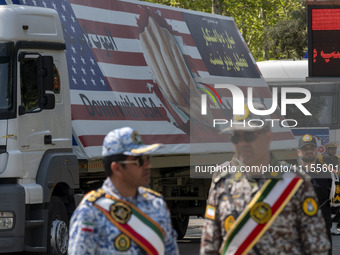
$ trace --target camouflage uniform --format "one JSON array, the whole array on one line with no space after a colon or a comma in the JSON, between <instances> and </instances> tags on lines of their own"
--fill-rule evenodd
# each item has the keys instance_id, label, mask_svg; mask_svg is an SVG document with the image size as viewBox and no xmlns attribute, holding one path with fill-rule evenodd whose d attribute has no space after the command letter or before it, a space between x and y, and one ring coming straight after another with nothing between
<instances>
[{"instance_id":1,"label":"camouflage uniform","mask_svg":"<svg viewBox=\"0 0 340 255\"><path fill-rule=\"evenodd\" d=\"M319 209L314 216L309 216L304 213L302 209L302 204L306 198L313 198L317 200L313 187L308 179L304 174L304 181L294 195L264 234L248 254L327 254L330 247L325 228L325 223ZM215 220L206 218L203 229L200 254L219 254L223 241L227 234L226 228L231 225L226 222L230 215L233 215L235 219L240 215L252 198L270 176L261 175L262 178L251 179L250 176L243 173L238 172L236 173L222 173L213 179L208 199L207 204L216 208ZM278 165L279 163L272 160L271 165ZM225 162L226 165L235 163ZM227 192L228 188L229 194Z\"/></svg>"},{"instance_id":2,"label":"camouflage uniform","mask_svg":"<svg viewBox=\"0 0 340 255\"><path fill-rule=\"evenodd\" d=\"M340 159L340 157L336 155L332 156L328 154L322 155L319 154L318 157L318 161L322 163L324 163L328 165L332 165L335 171L339 174L337 170L338 170Z\"/></svg>"},{"instance_id":3,"label":"camouflage uniform","mask_svg":"<svg viewBox=\"0 0 340 255\"><path fill-rule=\"evenodd\" d=\"M134 241L130 240L129 249L124 252L117 250L117 242L115 242L121 233L107 218L104 214L92 205L94 204L85 198L73 214L70 225L69 255L102 254L147 254ZM163 198L157 193L142 187L138 187L138 193L136 197L122 197L113 185L109 178L104 183L102 188L106 193L115 197L133 204L159 224L164 231L165 254L178 254L178 249L176 241L176 233L171 226L169 211Z\"/></svg>"}]
</instances>

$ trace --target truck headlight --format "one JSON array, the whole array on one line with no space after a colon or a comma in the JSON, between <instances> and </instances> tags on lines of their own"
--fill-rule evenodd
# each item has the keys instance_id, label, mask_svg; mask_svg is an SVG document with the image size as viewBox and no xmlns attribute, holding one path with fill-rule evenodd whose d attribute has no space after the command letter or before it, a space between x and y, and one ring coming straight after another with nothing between
<instances>
[{"instance_id":1,"label":"truck headlight","mask_svg":"<svg viewBox=\"0 0 340 255\"><path fill-rule=\"evenodd\" d=\"M8 230L13 228L14 222L14 213L10 212L0 212L0 230Z\"/></svg>"}]
</instances>

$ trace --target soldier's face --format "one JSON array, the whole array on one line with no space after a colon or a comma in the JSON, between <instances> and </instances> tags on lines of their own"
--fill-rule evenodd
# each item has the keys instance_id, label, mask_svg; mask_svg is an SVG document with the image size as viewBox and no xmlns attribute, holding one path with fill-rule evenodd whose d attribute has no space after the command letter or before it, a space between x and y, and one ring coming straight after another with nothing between
<instances>
[{"instance_id":1,"label":"soldier's face","mask_svg":"<svg viewBox=\"0 0 340 255\"><path fill-rule=\"evenodd\" d=\"M145 156L143 159L143 163L140 165L132 163L133 164L126 164L125 163L124 170L120 172L122 173L121 177L121 181L125 183L125 185L127 185L136 188L147 185L150 183L150 169L151 165L149 161ZM125 161L133 161L138 159L138 157L132 156L128 156Z\"/></svg>"},{"instance_id":2,"label":"soldier's face","mask_svg":"<svg viewBox=\"0 0 340 255\"><path fill-rule=\"evenodd\" d=\"M297 151L299 156L303 162L307 163L311 163L315 161L317 157L317 148L316 146L311 144L307 144Z\"/></svg>"},{"instance_id":3,"label":"soldier's face","mask_svg":"<svg viewBox=\"0 0 340 255\"><path fill-rule=\"evenodd\" d=\"M331 147L327 149L327 153L331 156L335 156L337 149L337 147Z\"/></svg>"},{"instance_id":4,"label":"soldier's face","mask_svg":"<svg viewBox=\"0 0 340 255\"><path fill-rule=\"evenodd\" d=\"M235 132L234 135L238 137L237 142L235 138L233 142L235 151L238 156L238 159L244 164L249 166L262 164L268 157L270 152L269 153L269 148L272 137L271 131L258 131L256 132ZM249 137L253 137L253 139L246 139Z\"/></svg>"}]
</instances>

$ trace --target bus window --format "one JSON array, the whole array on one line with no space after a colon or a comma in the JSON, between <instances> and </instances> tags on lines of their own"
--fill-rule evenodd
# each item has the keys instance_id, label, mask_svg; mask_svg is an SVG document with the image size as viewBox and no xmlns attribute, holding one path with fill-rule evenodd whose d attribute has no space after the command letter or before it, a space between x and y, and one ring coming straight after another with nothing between
<instances>
[{"instance_id":1,"label":"bus window","mask_svg":"<svg viewBox=\"0 0 340 255\"><path fill-rule=\"evenodd\" d=\"M294 105L287 104L287 115L284 117L287 119L292 119L297 120L298 124L297 127L309 127L313 126L318 127L323 127L336 128L340 126L337 119L338 112L339 98L339 93L340 91L337 87L340 85L320 84L312 84L314 85L304 86L298 85L294 87L301 87L307 89L311 91L311 98L308 102L304 104L305 108L312 114L310 116L306 116ZM298 93L297 94L291 93L287 95L287 98L301 98L302 95ZM281 97L279 95L279 105L281 105L280 99ZM290 125L294 125L293 121Z\"/></svg>"}]
</instances>

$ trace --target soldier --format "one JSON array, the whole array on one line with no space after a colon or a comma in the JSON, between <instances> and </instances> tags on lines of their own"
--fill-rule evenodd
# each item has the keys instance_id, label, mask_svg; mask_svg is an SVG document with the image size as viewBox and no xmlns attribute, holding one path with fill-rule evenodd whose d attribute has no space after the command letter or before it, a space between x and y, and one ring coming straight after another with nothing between
<instances>
[{"instance_id":1,"label":"soldier","mask_svg":"<svg viewBox=\"0 0 340 255\"><path fill-rule=\"evenodd\" d=\"M340 159L340 157L336 155L338 144L337 142L330 142L325 145L326 149L326 153L323 155L318 154L318 160L322 163L324 163L328 165L331 165L334 171L338 172L337 170L339 165Z\"/></svg>"},{"instance_id":2,"label":"soldier","mask_svg":"<svg viewBox=\"0 0 340 255\"><path fill-rule=\"evenodd\" d=\"M338 229L340 218L340 192L339 171L339 167L340 157L336 155L338 144L337 142L330 142L325 145L327 152L323 155L318 154L318 160L320 163L324 163L328 165L330 169L333 169L334 175L333 173L335 187L334 188L334 194L332 198L331 205L331 211L333 216L332 221L331 233L335 235L339 235L340 233Z\"/></svg>"},{"instance_id":3,"label":"soldier","mask_svg":"<svg viewBox=\"0 0 340 255\"><path fill-rule=\"evenodd\" d=\"M213 179L208 199L202 236L200 254L246 254L327 254L330 248L330 244L326 234L325 223L318 208L316 195L309 179L305 174L301 173L286 163L278 162L271 153L269 149L273 134L269 125L265 120L269 116L255 116L246 109L246 115L237 117L233 120L234 124L230 129L233 133L231 138L239 163L224 162L225 169L232 169L228 172L222 172ZM262 120L262 125L247 125L251 119ZM256 109L265 109L263 105L255 104Z\"/></svg>"},{"instance_id":4,"label":"soldier","mask_svg":"<svg viewBox=\"0 0 340 255\"><path fill-rule=\"evenodd\" d=\"M331 219L331 208L330 204L332 183L332 171L330 170L323 164L317 160L317 152L318 154L316 138L308 134L300 137L299 142L297 153L300 159L302 169L306 171L311 178L311 181L317 196L318 200L319 208L321 209L324 220L325 220L327 233L329 238L330 242L332 241L330 229L332 220Z\"/></svg>"},{"instance_id":5,"label":"soldier","mask_svg":"<svg viewBox=\"0 0 340 255\"><path fill-rule=\"evenodd\" d=\"M144 145L139 135L132 128L126 127L110 131L104 139L102 152L104 165L107 178L101 188L86 195L72 216L70 226L69 255L84 254L178 254L178 249L176 241L176 234L171 225L170 213L161 195L145 187L150 181L150 164L148 154L157 149L161 144Z\"/></svg>"}]
</instances>

